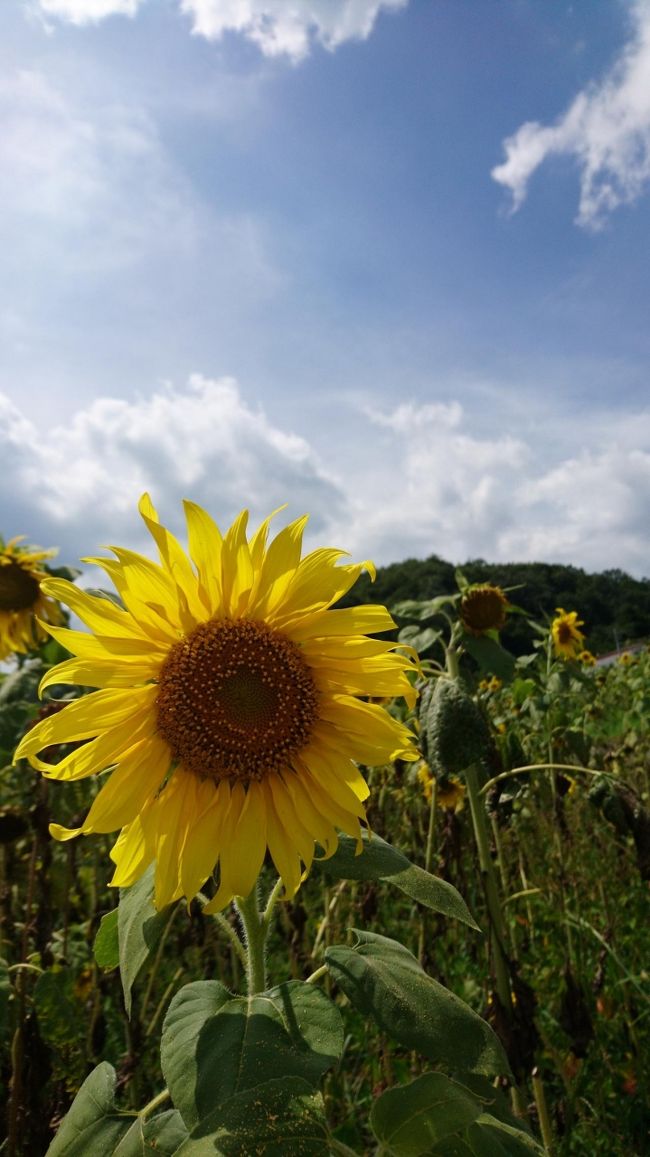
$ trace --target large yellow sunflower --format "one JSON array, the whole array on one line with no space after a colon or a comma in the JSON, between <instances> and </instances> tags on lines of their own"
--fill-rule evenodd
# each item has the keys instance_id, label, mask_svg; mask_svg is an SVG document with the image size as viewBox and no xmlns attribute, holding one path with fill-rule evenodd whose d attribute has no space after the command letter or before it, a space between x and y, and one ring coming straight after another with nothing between
<instances>
[{"instance_id":1,"label":"large yellow sunflower","mask_svg":"<svg viewBox=\"0 0 650 1157\"><path fill-rule=\"evenodd\" d=\"M25 653L39 646L47 637L46 631L38 620L55 625L63 622L64 618L60 606L44 593L40 585L47 577L47 573L40 564L57 553L55 549L45 550L22 548L18 544L23 540L21 535L10 540L5 546L0 538L0 662L13 653Z\"/></svg>"},{"instance_id":2,"label":"large yellow sunflower","mask_svg":"<svg viewBox=\"0 0 650 1157\"><path fill-rule=\"evenodd\" d=\"M567 612L562 608L556 608L556 616L551 625L551 632L555 653L558 657L571 659L576 658L584 647L585 636L579 629L584 623L575 611Z\"/></svg>"},{"instance_id":3,"label":"large yellow sunflower","mask_svg":"<svg viewBox=\"0 0 650 1157\"><path fill-rule=\"evenodd\" d=\"M385 608L371 605L332 610L368 563L337 565L345 552L322 548L300 558L306 517L294 521L267 544L270 518L247 540L247 511L238 517L223 538L212 518L196 504L185 502L190 556L160 523L147 494L139 509L160 553L160 565L126 549L112 548L117 560L87 559L105 568L125 607L82 591L64 580L48 580L46 591L69 605L93 633L50 627L51 633L75 656L48 672L40 687L69 683L98 688L33 727L15 752L49 777L70 781L112 768L80 829L50 828L57 839L122 829L110 855L117 866L111 883L128 887L156 860L155 902L159 908L183 895L192 898L219 863L219 887L207 910L220 910L236 895L248 896L257 879L267 848L290 896L313 860L316 841L330 854L337 848L337 828L359 839L368 789L355 761L378 765L395 757L417 759L410 730L368 699L402 695L412 704L415 694L407 675L414 661L388 641L365 637L390 630L394 624ZM37 758L42 748L87 740L54 766Z\"/></svg>"}]
</instances>

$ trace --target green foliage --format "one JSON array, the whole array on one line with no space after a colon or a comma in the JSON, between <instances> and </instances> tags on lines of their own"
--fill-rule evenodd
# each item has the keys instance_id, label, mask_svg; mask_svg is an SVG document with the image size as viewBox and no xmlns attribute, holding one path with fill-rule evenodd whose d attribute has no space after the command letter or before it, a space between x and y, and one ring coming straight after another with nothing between
<instances>
[{"instance_id":1,"label":"green foliage","mask_svg":"<svg viewBox=\"0 0 650 1157\"><path fill-rule=\"evenodd\" d=\"M374 1018L379 1026L406 1047L418 1050L431 1060L445 1064L453 1070L492 1074L509 1073L509 1066L500 1042L488 1025L457 997L424 972L413 955L402 944L383 936L353 928L358 943L352 948L336 945L328 948L324 956L328 967L351 1003L363 1013Z\"/></svg>"},{"instance_id":2,"label":"green foliage","mask_svg":"<svg viewBox=\"0 0 650 1157\"><path fill-rule=\"evenodd\" d=\"M471 1090L441 1073L425 1073L410 1084L388 1090L373 1105L371 1120L373 1131L383 1146L387 1157L428 1157L431 1153L444 1157L450 1154L475 1154L479 1157L495 1157L506 1154L510 1157L543 1157L544 1151L506 1110L504 1118L485 1111L497 1101L496 1090L492 1090L492 1097L479 1098Z\"/></svg>"},{"instance_id":3,"label":"green foliage","mask_svg":"<svg viewBox=\"0 0 650 1157\"><path fill-rule=\"evenodd\" d=\"M178 1150L178 1157L237 1157L248 1153L268 1157L325 1157L330 1152L321 1096L305 1081L295 1077L283 1077L246 1090L229 1100L195 1126L188 1140Z\"/></svg>"},{"instance_id":4,"label":"green foliage","mask_svg":"<svg viewBox=\"0 0 650 1157\"><path fill-rule=\"evenodd\" d=\"M153 864L131 888L121 890L118 918L119 964L127 1015L131 1013L133 985L140 970L150 954L154 950L171 916L169 908L157 913L153 903L154 879Z\"/></svg>"},{"instance_id":5,"label":"green foliage","mask_svg":"<svg viewBox=\"0 0 650 1157\"><path fill-rule=\"evenodd\" d=\"M134 1117L121 1114L115 1107L116 1074L112 1066L105 1062L96 1067L82 1085L65 1119L47 1152L46 1157L101 1157L114 1157L117 1145L130 1129Z\"/></svg>"},{"instance_id":6,"label":"green foliage","mask_svg":"<svg viewBox=\"0 0 650 1157\"><path fill-rule=\"evenodd\" d=\"M586 625L588 646L596 655L620 648L630 640L650 638L650 577L637 580L616 568L592 575L577 567L540 563L488 563L479 558L463 565L462 572L467 583L489 582L504 589L517 587L517 603L527 616L549 622L558 606L578 610ZM458 591L456 571L452 565L434 555L424 560L410 559L379 568L374 584L366 574L362 575L343 602L352 605L374 602L394 607L402 602L429 601L440 596L455 596ZM525 616L510 615L502 635L506 647L516 655L526 655L530 649L530 632Z\"/></svg>"},{"instance_id":7,"label":"green foliage","mask_svg":"<svg viewBox=\"0 0 650 1157\"><path fill-rule=\"evenodd\" d=\"M343 1048L343 1028L339 1011L323 993L313 986L294 980L252 997L233 997L224 986L215 981L193 982L180 990L172 1000L163 1028L161 1059L163 1073L174 1101L191 1129L234 1096L280 1077L298 1077L316 1089L324 1073L335 1063Z\"/></svg>"},{"instance_id":8,"label":"green foliage","mask_svg":"<svg viewBox=\"0 0 650 1157\"><path fill-rule=\"evenodd\" d=\"M95 960L99 967L107 969L113 969L119 966L120 960L120 952L118 928L118 910L114 909L103 916L95 939L93 949Z\"/></svg>"}]
</instances>

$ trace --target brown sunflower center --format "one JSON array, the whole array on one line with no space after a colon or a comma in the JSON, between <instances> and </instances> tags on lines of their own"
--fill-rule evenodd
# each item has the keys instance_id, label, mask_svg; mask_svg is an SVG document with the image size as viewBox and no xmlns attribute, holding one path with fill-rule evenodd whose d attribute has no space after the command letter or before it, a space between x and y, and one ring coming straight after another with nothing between
<instances>
[{"instance_id":1,"label":"brown sunflower center","mask_svg":"<svg viewBox=\"0 0 650 1157\"><path fill-rule=\"evenodd\" d=\"M574 641L574 633L570 623L564 621L559 623L557 630L558 640L560 644L567 644Z\"/></svg>"},{"instance_id":2,"label":"brown sunflower center","mask_svg":"<svg viewBox=\"0 0 650 1157\"><path fill-rule=\"evenodd\" d=\"M202 624L171 649L160 671L157 716L159 733L168 743L176 760L192 773L217 780L233 777L245 783L290 766L292 758L308 743L317 715L318 696L313 676L296 644L264 623L245 620L221 620Z\"/></svg>"},{"instance_id":3,"label":"brown sunflower center","mask_svg":"<svg viewBox=\"0 0 650 1157\"><path fill-rule=\"evenodd\" d=\"M38 581L17 563L13 561L0 567L0 610L10 612L26 610L33 607L38 599L40 590Z\"/></svg>"}]
</instances>

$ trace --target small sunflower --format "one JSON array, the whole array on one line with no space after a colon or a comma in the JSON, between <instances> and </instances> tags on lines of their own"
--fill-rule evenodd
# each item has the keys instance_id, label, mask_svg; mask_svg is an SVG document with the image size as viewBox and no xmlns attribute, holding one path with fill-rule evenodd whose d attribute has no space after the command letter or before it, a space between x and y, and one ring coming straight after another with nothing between
<instances>
[{"instance_id":1,"label":"small sunflower","mask_svg":"<svg viewBox=\"0 0 650 1157\"><path fill-rule=\"evenodd\" d=\"M456 813L463 809L465 800L466 790L464 785L455 777L449 777L444 784L440 784L438 789L437 802L442 809L452 811Z\"/></svg>"},{"instance_id":2,"label":"small sunflower","mask_svg":"<svg viewBox=\"0 0 650 1157\"><path fill-rule=\"evenodd\" d=\"M483 635L487 631L499 630L504 626L506 619L506 614L509 604L506 596L500 587L486 583L472 585L465 590L460 603L460 618L465 629L470 633L477 636Z\"/></svg>"},{"instance_id":3,"label":"small sunflower","mask_svg":"<svg viewBox=\"0 0 650 1157\"><path fill-rule=\"evenodd\" d=\"M556 616L551 625L551 633L555 652L558 657L570 659L576 658L584 648L585 635L578 628L584 625L575 611L567 612L562 608L556 608Z\"/></svg>"},{"instance_id":4,"label":"small sunflower","mask_svg":"<svg viewBox=\"0 0 650 1157\"><path fill-rule=\"evenodd\" d=\"M13 653L25 653L37 647L48 637L47 632L38 620L55 625L63 623L64 617L61 609L55 601L44 594L40 584L48 577L47 572L40 564L57 553L55 549L43 550L21 547L17 545L23 538L19 536L9 541L5 546L0 538L0 661L5 659Z\"/></svg>"},{"instance_id":5,"label":"small sunflower","mask_svg":"<svg viewBox=\"0 0 650 1157\"><path fill-rule=\"evenodd\" d=\"M183 895L191 899L219 864L219 887L206 910L219 911L233 898L250 894L268 849L289 896L294 894L313 859L316 842L330 855L338 844L337 828L359 840L368 788L356 764L382 764L394 758L417 759L412 733L372 700L401 695L412 705L416 694L407 675L416 664L389 641L367 637L395 627L386 608L370 605L333 609L368 564L339 564L343 551L321 548L300 559L306 516L293 522L268 543L269 517L248 540L246 511L237 518L224 537L203 508L185 503L190 556L161 524L147 494L139 509L160 553L160 565L126 549L111 548L117 559L85 560L103 567L116 587L125 609L57 579L46 582L47 593L66 602L93 633L50 627L51 633L75 656L48 672L40 687L68 683L97 688L32 728L15 752L47 776L70 781L112 768L81 828L50 827L56 839L121 830L110 855L117 866L111 884L129 887L155 859L155 902L158 909ZM37 758L43 747L85 741L54 766Z\"/></svg>"},{"instance_id":6,"label":"small sunflower","mask_svg":"<svg viewBox=\"0 0 650 1157\"><path fill-rule=\"evenodd\" d=\"M588 667L596 666L596 657L587 649L583 649L577 656L578 660L583 666Z\"/></svg>"}]
</instances>

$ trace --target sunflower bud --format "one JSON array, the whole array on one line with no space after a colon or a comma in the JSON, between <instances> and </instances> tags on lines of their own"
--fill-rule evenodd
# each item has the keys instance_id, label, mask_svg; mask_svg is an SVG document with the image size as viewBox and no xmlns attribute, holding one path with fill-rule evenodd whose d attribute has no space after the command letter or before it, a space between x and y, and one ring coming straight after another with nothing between
<instances>
[{"instance_id":1,"label":"sunflower bud","mask_svg":"<svg viewBox=\"0 0 650 1157\"><path fill-rule=\"evenodd\" d=\"M441 677L437 682L429 702L424 721L429 761L440 770L450 774L459 773L470 765L479 761L487 754L490 744L487 724L473 700L465 691L459 681Z\"/></svg>"}]
</instances>

